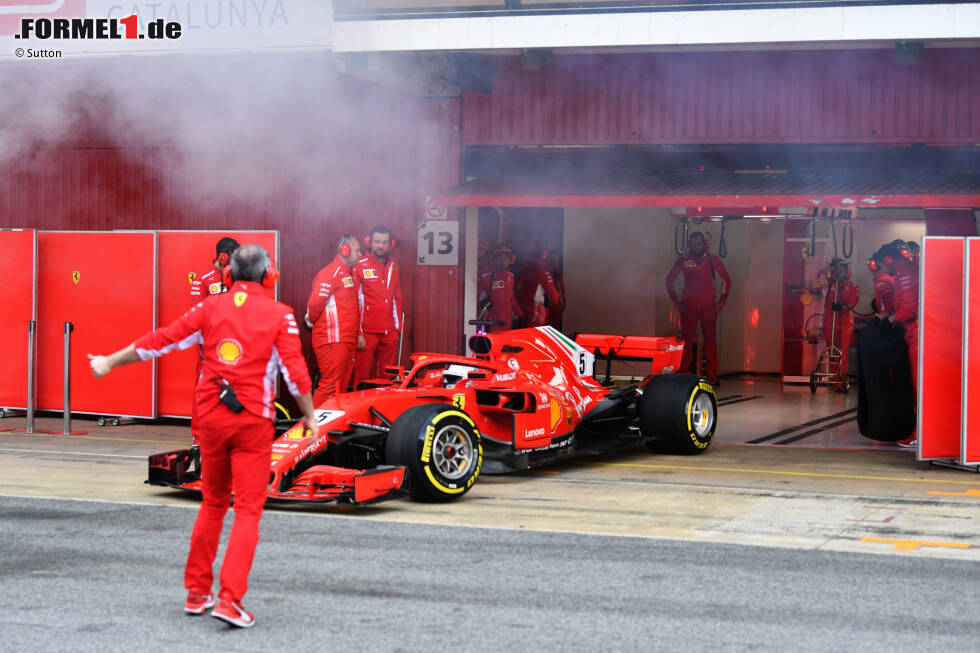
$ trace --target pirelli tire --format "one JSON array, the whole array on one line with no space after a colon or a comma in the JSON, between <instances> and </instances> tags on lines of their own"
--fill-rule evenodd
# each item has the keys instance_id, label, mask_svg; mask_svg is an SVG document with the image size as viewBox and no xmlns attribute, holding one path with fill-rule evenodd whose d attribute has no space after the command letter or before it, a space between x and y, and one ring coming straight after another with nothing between
<instances>
[{"instance_id":1,"label":"pirelli tire","mask_svg":"<svg viewBox=\"0 0 980 653\"><path fill-rule=\"evenodd\" d=\"M396 465L404 465L407 471L405 483L413 499L424 501L443 502L456 500L468 492L478 479L482 467L483 453L480 434L473 420L459 408L442 403L432 403L413 407L396 419L387 437L385 448L386 463Z\"/></svg>"},{"instance_id":2,"label":"pirelli tire","mask_svg":"<svg viewBox=\"0 0 980 653\"><path fill-rule=\"evenodd\" d=\"M713 440L717 425L717 399L713 386L697 376L681 374L666 374L652 377L644 386L637 407L640 428L644 436L654 438L647 441L647 445L653 452L690 455L703 453Z\"/></svg>"}]
</instances>

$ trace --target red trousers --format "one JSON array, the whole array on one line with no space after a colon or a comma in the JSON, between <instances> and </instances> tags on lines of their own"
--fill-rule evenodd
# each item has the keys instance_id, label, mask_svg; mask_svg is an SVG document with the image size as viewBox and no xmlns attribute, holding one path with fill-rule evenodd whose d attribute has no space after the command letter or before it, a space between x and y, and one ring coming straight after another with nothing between
<instances>
[{"instance_id":1,"label":"red trousers","mask_svg":"<svg viewBox=\"0 0 980 653\"><path fill-rule=\"evenodd\" d=\"M712 382L717 382L718 365L717 336L716 332L717 316L712 306L704 306L682 305L681 314L681 323L682 337L685 342L680 368L680 372L687 372L694 359L696 348L695 338L699 322L700 323L705 349L706 366L705 375Z\"/></svg>"},{"instance_id":2,"label":"red trousers","mask_svg":"<svg viewBox=\"0 0 980 653\"><path fill-rule=\"evenodd\" d=\"M338 343L320 344L314 343L314 351L317 359L321 377L319 383L313 395L313 404L318 406L329 397L339 393L346 392L351 379L354 367L356 345L352 343Z\"/></svg>"},{"instance_id":3,"label":"red trousers","mask_svg":"<svg viewBox=\"0 0 980 653\"><path fill-rule=\"evenodd\" d=\"M210 593L213 582L213 566L223 526L224 517L229 508L233 491L235 516L220 573L220 598L232 601L240 601L248 589L248 577L259 536L259 525L267 493L274 426L271 420L258 417L247 411L235 414L221 404L197 418L201 437L200 446L203 498L192 533L185 573L185 588L201 593Z\"/></svg>"},{"instance_id":4,"label":"red trousers","mask_svg":"<svg viewBox=\"0 0 980 653\"><path fill-rule=\"evenodd\" d=\"M368 379L382 377L385 368L395 365L398 347L399 331L393 330L386 333L365 333L366 349L356 352L354 374L354 388L361 381Z\"/></svg>"},{"instance_id":5,"label":"red trousers","mask_svg":"<svg viewBox=\"0 0 980 653\"><path fill-rule=\"evenodd\" d=\"M192 443L196 445L200 443L200 430L198 426L198 410L195 392L192 392L191 403L191 422L190 429L192 437ZM194 382L195 390L201 375L203 364L203 360L200 347L196 348L198 354Z\"/></svg>"}]
</instances>

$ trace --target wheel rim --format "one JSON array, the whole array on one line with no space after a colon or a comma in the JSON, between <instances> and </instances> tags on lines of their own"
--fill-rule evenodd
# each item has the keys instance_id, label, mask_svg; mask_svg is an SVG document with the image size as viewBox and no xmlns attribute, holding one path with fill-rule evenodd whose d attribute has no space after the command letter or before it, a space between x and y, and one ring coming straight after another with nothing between
<instances>
[{"instance_id":1,"label":"wheel rim","mask_svg":"<svg viewBox=\"0 0 980 653\"><path fill-rule=\"evenodd\" d=\"M461 427L454 425L447 425L438 431L433 438L432 451L432 462L437 471L445 478L449 480L457 480L463 478L469 470L474 459L474 449L472 440L469 434Z\"/></svg>"},{"instance_id":2,"label":"wheel rim","mask_svg":"<svg viewBox=\"0 0 980 653\"><path fill-rule=\"evenodd\" d=\"M715 409L709 395L702 393L694 400L691 418L693 428L698 437L705 437L711 432L715 419Z\"/></svg>"}]
</instances>

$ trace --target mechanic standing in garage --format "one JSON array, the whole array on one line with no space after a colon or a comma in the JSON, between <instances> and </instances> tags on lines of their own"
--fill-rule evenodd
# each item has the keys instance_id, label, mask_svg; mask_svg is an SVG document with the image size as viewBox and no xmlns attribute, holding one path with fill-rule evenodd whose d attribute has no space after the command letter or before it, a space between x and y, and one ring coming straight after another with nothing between
<instances>
[{"instance_id":1,"label":"mechanic standing in garage","mask_svg":"<svg viewBox=\"0 0 980 653\"><path fill-rule=\"evenodd\" d=\"M881 260L883 270L893 278L894 296L894 311L888 318L890 322L899 324L904 330L904 337L908 350L911 377L913 392L917 393L918 315L918 269L914 254L903 241L896 241L883 246L876 256ZM913 435L906 439L898 441L899 445L908 447L915 446L917 436Z\"/></svg>"},{"instance_id":2,"label":"mechanic standing in garage","mask_svg":"<svg viewBox=\"0 0 980 653\"><path fill-rule=\"evenodd\" d=\"M337 243L335 259L315 276L307 306L306 323L312 330L312 344L321 375L320 381L313 398L315 405L319 405L330 396L347 391L354 368L355 349L365 349L365 337L359 333L360 325L357 277L352 267L361 259L361 248L356 238L345 233Z\"/></svg>"},{"instance_id":3,"label":"mechanic standing in garage","mask_svg":"<svg viewBox=\"0 0 980 653\"><path fill-rule=\"evenodd\" d=\"M706 364L705 375L712 384L718 383L718 359L716 325L718 313L722 310L731 288L731 279L720 258L708 252L703 234L696 231L691 233L688 239L689 248L687 253L678 258L666 278L667 291L672 301L680 312L682 336L685 342L680 369L685 372L690 369L694 360L696 346L694 342L699 322L704 340ZM684 287L682 299L678 299L675 288L676 278L683 273ZM724 280L720 298L716 299L714 282L717 275Z\"/></svg>"},{"instance_id":4,"label":"mechanic standing in garage","mask_svg":"<svg viewBox=\"0 0 980 653\"><path fill-rule=\"evenodd\" d=\"M516 282L516 294L518 302L526 320L526 327L545 326L549 324L549 308L558 305L561 300L561 295L554 279L548 269L550 246L542 239L537 242L515 276Z\"/></svg>"},{"instance_id":5,"label":"mechanic standing in garage","mask_svg":"<svg viewBox=\"0 0 980 653\"><path fill-rule=\"evenodd\" d=\"M195 274L191 280L190 298L192 307L212 295L220 294L227 291L222 275L224 268L230 264L230 258L240 246L237 240L230 237L223 237L216 244L216 251L215 256L209 269L199 274ZM197 423L197 402L192 400L191 405L191 426L192 444L196 446L199 442L200 432ZM200 379L204 355L199 347L195 376L195 386Z\"/></svg>"},{"instance_id":6,"label":"mechanic standing in garage","mask_svg":"<svg viewBox=\"0 0 980 653\"><path fill-rule=\"evenodd\" d=\"M490 325L489 332L501 332L511 329L515 318L523 318L523 313L516 300L514 291L515 279L509 268L514 262L516 257L508 247L500 247L494 251L494 270L481 275L478 280L478 298L479 312L481 316L486 312L489 319L503 324Z\"/></svg>"},{"instance_id":7,"label":"mechanic standing in garage","mask_svg":"<svg viewBox=\"0 0 980 653\"><path fill-rule=\"evenodd\" d=\"M385 368L393 366L397 355L399 338L402 327L401 314L403 310L399 268L390 253L395 244L389 227L379 225L374 227L366 241L368 250L353 268L359 285L360 333L364 337L365 347L357 351L355 359L354 382L355 389L360 381L381 376Z\"/></svg>"},{"instance_id":8,"label":"mechanic standing in garage","mask_svg":"<svg viewBox=\"0 0 980 653\"><path fill-rule=\"evenodd\" d=\"M107 356L89 356L91 369L99 379L118 366L158 357L167 352L202 344L205 357L195 396L198 406L203 500L193 529L184 582L188 592L184 611L197 616L215 605L211 615L238 627L254 626L254 617L241 606L258 539L259 524L266 499L274 424L275 368L279 369L303 413L304 426L316 437L317 429L310 391L311 385L298 336L299 331L291 308L270 298L262 287L272 287L278 276L265 249L250 244L237 250L231 257L230 268L225 268L223 279L230 292L209 297L167 327L145 334L127 347ZM221 569L219 602L212 595L213 565L233 490L235 501L235 516Z\"/></svg>"}]
</instances>

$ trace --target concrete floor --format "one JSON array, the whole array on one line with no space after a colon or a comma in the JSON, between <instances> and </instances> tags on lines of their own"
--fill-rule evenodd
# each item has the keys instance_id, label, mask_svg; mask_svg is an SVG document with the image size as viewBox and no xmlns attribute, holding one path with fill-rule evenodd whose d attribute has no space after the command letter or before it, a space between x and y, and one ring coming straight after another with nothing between
<instances>
[{"instance_id":1,"label":"concrete floor","mask_svg":"<svg viewBox=\"0 0 980 653\"><path fill-rule=\"evenodd\" d=\"M719 426L715 442L703 456L655 456L643 446L505 476L484 476L462 500L446 504L422 504L402 499L364 508L309 506L271 508L278 511L325 511L358 519L679 539L696 541L980 560L980 475L915 461L914 451L875 443L860 436L853 418L857 394L810 393L808 386L788 386L769 378L723 379L719 392ZM144 485L147 455L188 446L190 438L187 426L147 423L98 427L94 420L75 419L72 426L78 435L0 433L0 494L195 507L196 500L177 491ZM62 420L48 416L37 421L37 428L61 430ZM0 428L22 428L24 418L0 419Z\"/></svg>"}]
</instances>

